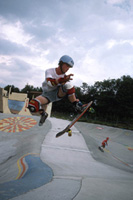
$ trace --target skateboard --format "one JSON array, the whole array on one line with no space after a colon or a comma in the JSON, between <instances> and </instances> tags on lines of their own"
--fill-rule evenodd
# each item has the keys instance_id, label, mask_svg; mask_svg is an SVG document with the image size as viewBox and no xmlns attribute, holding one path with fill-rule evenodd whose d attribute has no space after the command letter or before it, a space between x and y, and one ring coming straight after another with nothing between
<instances>
[{"instance_id":1,"label":"skateboard","mask_svg":"<svg viewBox=\"0 0 133 200\"><path fill-rule=\"evenodd\" d=\"M98 149L102 152L104 152L103 148L99 146Z\"/></svg>"},{"instance_id":2,"label":"skateboard","mask_svg":"<svg viewBox=\"0 0 133 200\"><path fill-rule=\"evenodd\" d=\"M89 109L92 104L94 102L92 101L88 103L85 107L85 108L82 113L78 114L68 125L67 127L58 133L56 134L56 138L60 137L61 136L65 133L68 132L68 136L72 136L72 132L71 128L84 114L88 109L88 107Z\"/></svg>"}]
</instances>

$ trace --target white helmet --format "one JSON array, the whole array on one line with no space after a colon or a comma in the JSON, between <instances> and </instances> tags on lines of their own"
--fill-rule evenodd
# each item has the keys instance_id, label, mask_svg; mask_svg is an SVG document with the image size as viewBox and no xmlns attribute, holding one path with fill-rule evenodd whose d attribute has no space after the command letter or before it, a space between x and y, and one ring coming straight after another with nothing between
<instances>
[{"instance_id":1,"label":"white helmet","mask_svg":"<svg viewBox=\"0 0 133 200\"><path fill-rule=\"evenodd\" d=\"M59 65L62 63L66 63L67 64L72 68L74 64L74 63L73 59L69 56L67 55L65 55L61 57L59 61Z\"/></svg>"}]
</instances>

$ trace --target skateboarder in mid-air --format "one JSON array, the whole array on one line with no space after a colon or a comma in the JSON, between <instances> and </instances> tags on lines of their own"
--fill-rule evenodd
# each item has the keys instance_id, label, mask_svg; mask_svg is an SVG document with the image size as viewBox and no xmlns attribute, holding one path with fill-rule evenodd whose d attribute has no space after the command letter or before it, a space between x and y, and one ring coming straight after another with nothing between
<instances>
[{"instance_id":1,"label":"skateboarder in mid-air","mask_svg":"<svg viewBox=\"0 0 133 200\"><path fill-rule=\"evenodd\" d=\"M75 89L71 82L73 74L66 75L66 72L71 68L74 66L74 62L72 58L69 56L65 55L60 58L57 68L51 68L46 70L45 75L45 80L42 84L42 87L43 91L41 95L30 101L28 107L31 113L32 112L39 112L41 116L40 118L39 125L40 126L42 126L48 116L48 115L45 111L47 104L50 104L48 103L53 102L61 100L64 96L68 95L68 98L69 100L73 105L75 109L76 110L82 112L84 107L82 103L76 98L75 93Z\"/></svg>"}]
</instances>

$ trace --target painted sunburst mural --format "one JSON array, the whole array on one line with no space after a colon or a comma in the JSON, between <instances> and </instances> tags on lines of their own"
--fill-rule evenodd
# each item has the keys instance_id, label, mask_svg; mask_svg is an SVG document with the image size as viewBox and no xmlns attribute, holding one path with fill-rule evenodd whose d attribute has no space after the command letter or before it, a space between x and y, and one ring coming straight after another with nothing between
<instances>
[{"instance_id":1,"label":"painted sunburst mural","mask_svg":"<svg viewBox=\"0 0 133 200\"><path fill-rule=\"evenodd\" d=\"M9 132L21 132L27 130L31 128L37 124L37 120L36 122L34 119L27 117L10 117L12 118L7 118L0 120L0 131Z\"/></svg>"}]
</instances>

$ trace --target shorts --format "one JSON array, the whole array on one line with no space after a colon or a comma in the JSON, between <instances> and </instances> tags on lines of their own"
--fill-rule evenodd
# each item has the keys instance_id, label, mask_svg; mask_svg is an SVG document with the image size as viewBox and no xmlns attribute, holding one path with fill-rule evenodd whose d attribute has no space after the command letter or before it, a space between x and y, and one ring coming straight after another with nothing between
<instances>
[{"instance_id":1,"label":"shorts","mask_svg":"<svg viewBox=\"0 0 133 200\"><path fill-rule=\"evenodd\" d=\"M63 97L62 98L58 97L58 93L60 86L58 87L54 90L50 91L43 91L42 95L40 95L48 99L50 101L48 102L53 102L61 100Z\"/></svg>"}]
</instances>

